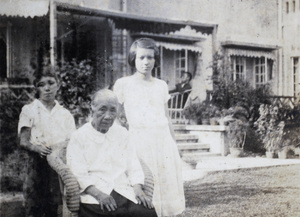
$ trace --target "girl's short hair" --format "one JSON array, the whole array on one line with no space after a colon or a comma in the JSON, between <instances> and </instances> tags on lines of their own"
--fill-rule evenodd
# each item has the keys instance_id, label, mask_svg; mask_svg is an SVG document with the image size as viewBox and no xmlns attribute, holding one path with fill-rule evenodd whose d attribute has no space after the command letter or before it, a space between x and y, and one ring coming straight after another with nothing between
<instances>
[{"instance_id":1,"label":"girl's short hair","mask_svg":"<svg viewBox=\"0 0 300 217\"><path fill-rule=\"evenodd\" d=\"M44 77L52 77L57 81L55 82L59 83L59 80L53 67L49 66L46 66L48 67L44 67L42 70L38 70L36 74L35 73L35 78L33 82L34 86L37 87L38 82Z\"/></svg>"},{"instance_id":2,"label":"girl's short hair","mask_svg":"<svg viewBox=\"0 0 300 217\"><path fill-rule=\"evenodd\" d=\"M154 51L154 56L155 62L154 67L158 67L160 63L160 56L159 49L156 45L154 40L149 38L141 38L134 41L130 48L128 56L128 62L131 67L135 67L136 52L137 48L137 47L142 48L149 49L153 49Z\"/></svg>"}]
</instances>

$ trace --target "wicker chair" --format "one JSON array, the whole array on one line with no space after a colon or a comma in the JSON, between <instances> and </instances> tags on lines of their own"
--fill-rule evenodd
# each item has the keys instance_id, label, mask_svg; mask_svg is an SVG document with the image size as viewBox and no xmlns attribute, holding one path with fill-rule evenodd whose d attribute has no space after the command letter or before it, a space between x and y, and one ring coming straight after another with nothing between
<instances>
[{"instance_id":1,"label":"wicker chair","mask_svg":"<svg viewBox=\"0 0 300 217\"><path fill-rule=\"evenodd\" d=\"M49 165L54 169L61 179L63 183L65 194L63 197L63 200L66 205L69 212L68 217L78 217L79 210L80 206L80 200L79 185L76 178L72 173L70 169L66 164L66 148L62 149L57 149L47 156L47 160ZM143 190L146 195L152 199L153 195L154 184L152 172L144 162L140 158L140 162L145 175L145 179L143 187Z\"/></svg>"}]
</instances>

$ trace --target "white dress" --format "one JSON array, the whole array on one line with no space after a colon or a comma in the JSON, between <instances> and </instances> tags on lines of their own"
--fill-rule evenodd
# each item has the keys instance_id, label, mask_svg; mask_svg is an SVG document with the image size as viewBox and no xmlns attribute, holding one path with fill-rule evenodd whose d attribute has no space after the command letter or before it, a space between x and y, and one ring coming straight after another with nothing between
<instances>
[{"instance_id":1,"label":"white dress","mask_svg":"<svg viewBox=\"0 0 300 217\"><path fill-rule=\"evenodd\" d=\"M114 91L117 95L120 102L124 104L125 111L129 126L130 140L136 147L138 156L144 160L150 168L154 176L154 185L153 204L158 216L168 216L180 214L185 210L185 202L182 177L181 165L181 161L176 144L172 137L169 129L168 120L165 114L165 105L170 97L168 93L168 89L167 84L163 81L155 78L151 81L142 81L133 76L129 76L117 80L114 87Z\"/></svg>"}]
</instances>

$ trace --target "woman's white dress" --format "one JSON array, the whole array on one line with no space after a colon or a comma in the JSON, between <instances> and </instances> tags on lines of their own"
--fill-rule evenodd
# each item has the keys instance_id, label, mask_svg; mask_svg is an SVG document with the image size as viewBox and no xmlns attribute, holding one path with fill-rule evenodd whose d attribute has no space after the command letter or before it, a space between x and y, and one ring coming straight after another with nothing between
<instances>
[{"instance_id":1,"label":"woman's white dress","mask_svg":"<svg viewBox=\"0 0 300 217\"><path fill-rule=\"evenodd\" d=\"M182 177L181 165L181 161L176 144L172 137L169 129L168 120L165 114L165 104L170 98L167 85L164 81L154 78L150 81L142 81L134 76L129 76L117 80L114 87L114 91L117 95L119 102L124 104L125 111L129 126L130 139L135 145L138 156L144 160L153 172L154 178L154 186L153 203L158 216L168 216L180 214L185 210L185 202Z\"/></svg>"}]
</instances>

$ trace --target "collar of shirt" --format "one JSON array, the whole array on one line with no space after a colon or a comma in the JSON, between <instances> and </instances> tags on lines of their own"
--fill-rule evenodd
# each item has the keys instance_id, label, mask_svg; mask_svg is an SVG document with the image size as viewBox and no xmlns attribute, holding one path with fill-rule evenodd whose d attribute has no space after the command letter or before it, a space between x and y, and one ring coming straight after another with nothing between
<instances>
[{"instance_id":1,"label":"collar of shirt","mask_svg":"<svg viewBox=\"0 0 300 217\"><path fill-rule=\"evenodd\" d=\"M106 133L102 133L96 130L92 125L92 120L91 120L87 123L88 125L88 130L92 133L92 137L96 137L98 142L102 143L106 140L109 140L110 142L114 142L113 141L115 137L116 133L114 133L115 129L114 131L115 125L116 123L113 124Z\"/></svg>"},{"instance_id":2,"label":"collar of shirt","mask_svg":"<svg viewBox=\"0 0 300 217\"><path fill-rule=\"evenodd\" d=\"M53 101L55 102L55 105L50 112L43 104L40 100L36 99L35 98L34 102L36 106L51 114L55 113L57 111L63 107L58 103L58 101L57 100Z\"/></svg>"}]
</instances>

